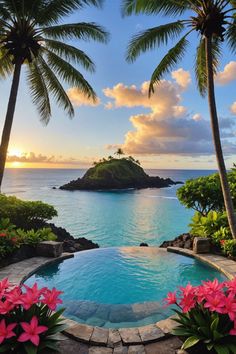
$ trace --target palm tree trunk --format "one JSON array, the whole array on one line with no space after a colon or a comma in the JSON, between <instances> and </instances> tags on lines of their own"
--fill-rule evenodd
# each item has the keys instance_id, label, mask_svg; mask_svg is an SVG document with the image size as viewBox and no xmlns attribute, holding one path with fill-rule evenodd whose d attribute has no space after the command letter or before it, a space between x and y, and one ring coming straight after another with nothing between
<instances>
[{"instance_id":1,"label":"palm tree trunk","mask_svg":"<svg viewBox=\"0 0 236 354\"><path fill-rule=\"evenodd\" d=\"M215 149L216 156L219 172L225 207L231 232L234 239L236 239L236 217L230 191L225 164L224 161L221 143L220 136L219 126L217 112L215 96L214 81L213 63L212 52L212 37L205 38L206 48L206 60L207 66L208 96L208 100L210 112L211 124Z\"/></svg>"},{"instance_id":2,"label":"palm tree trunk","mask_svg":"<svg viewBox=\"0 0 236 354\"><path fill-rule=\"evenodd\" d=\"M21 69L22 65L22 61L18 61L15 65L10 95L7 110L4 127L3 129L1 142L0 149L0 190L1 192L1 188L2 182L5 166L8 148L10 137L12 125L15 109L18 90L20 78Z\"/></svg>"}]
</instances>

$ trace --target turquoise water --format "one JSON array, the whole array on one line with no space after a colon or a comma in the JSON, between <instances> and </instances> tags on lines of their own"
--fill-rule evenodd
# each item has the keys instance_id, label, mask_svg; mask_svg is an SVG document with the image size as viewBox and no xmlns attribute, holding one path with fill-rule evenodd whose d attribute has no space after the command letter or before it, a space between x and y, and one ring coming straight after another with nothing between
<instances>
[{"instance_id":1,"label":"turquoise water","mask_svg":"<svg viewBox=\"0 0 236 354\"><path fill-rule=\"evenodd\" d=\"M75 254L75 257L43 268L27 280L25 284L32 285L36 282L42 287L46 286L50 288L55 287L64 291L62 296L66 310L66 316L83 323L108 327L128 327L149 324L167 317L171 314L170 310L163 308L162 302L169 291L175 291L178 286L185 286L189 281L194 285L200 284L202 280L210 280L217 278L221 281L225 280L224 276L214 269L194 259L167 252L158 248L132 247L123 247L121 248L110 248L87 251Z\"/></svg>"},{"instance_id":2,"label":"turquoise water","mask_svg":"<svg viewBox=\"0 0 236 354\"><path fill-rule=\"evenodd\" d=\"M79 191L71 192L52 189L53 185L57 187L84 174L85 170L15 169L8 169L5 174L3 184L3 192L10 195L14 195L26 200L42 200L55 206L59 215L53 221L56 225L64 227L75 237L85 237L98 243L101 247L114 246L137 246L142 242L146 242L150 245L158 245L163 241L172 238L188 230L188 225L193 212L184 208L176 197L176 191L179 186L161 189L149 189L112 192L95 192ZM149 175L158 175L162 177L169 177L175 180L184 181L188 179L212 173L212 171L186 170L179 171L175 170L148 170Z\"/></svg>"}]
</instances>

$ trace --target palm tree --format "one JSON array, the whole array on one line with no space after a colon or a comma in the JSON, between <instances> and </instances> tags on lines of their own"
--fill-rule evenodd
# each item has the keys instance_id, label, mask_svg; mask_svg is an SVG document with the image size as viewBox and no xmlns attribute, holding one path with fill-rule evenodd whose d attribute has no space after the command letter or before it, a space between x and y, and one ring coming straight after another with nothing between
<instances>
[{"instance_id":1,"label":"palm tree","mask_svg":"<svg viewBox=\"0 0 236 354\"><path fill-rule=\"evenodd\" d=\"M118 154L119 159L121 155L124 155L124 151L120 148L119 147L115 153L117 156Z\"/></svg>"},{"instance_id":2,"label":"palm tree","mask_svg":"<svg viewBox=\"0 0 236 354\"><path fill-rule=\"evenodd\" d=\"M187 38L193 31L197 32L200 38L197 48L195 64L195 69L198 88L202 96L208 94L208 98L213 138L218 166L225 206L228 217L229 224L233 237L236 238L236 220L222 151L215 96L214 81L214 75L217 71L219 62L219 58L222 53L221 42L225 40L234 54L236 51L236 15L235 17L236 4L236 0L144 0L124 0L123 9L124 15L131 15L132 13L159 14L176 17L176 21L156 27L148 29L134 36L129 45L127 53L127 60L133 62L141 53L167 44L169 40L175 39L183 33L182 37L173 48L171 48L157 66L152 75L149 88L149 95L153 94L155 84L159 83L164 74L170 72L175 65L182 59L186 51L189 42ZM180 20L180 17L186 13L188 18Z\"/></svg>"},{"instance_id":3,"label":"palm tree","mask_svg":"<svg viewBox=\"0 0 236 354\"><path fill-rule=\"evenodd\" d=\"M96 100L96 95L93 89L83 76L73 65L78 64L90 72L94 72L95 68L93 61L81 50L65 41L75 39L80 40L93 40L104 43L107 41L108 36L104 29L95 23L60 23L63 17L69 15L74 11L88 5L101 6L102 0L18 0L0 0L0 77L5 78L13 73L12 83L0 148L0 189L2 182L10 136L16 103L22 66L25 65L27 72L27 81L29 85L33 102L37 108L43 123L47 124L51 116L50 94L55 99L56 103L64 109L71 118L75 113L71 102L61 82L77 87L86 97Z\"/></svg>"}]
</instances>

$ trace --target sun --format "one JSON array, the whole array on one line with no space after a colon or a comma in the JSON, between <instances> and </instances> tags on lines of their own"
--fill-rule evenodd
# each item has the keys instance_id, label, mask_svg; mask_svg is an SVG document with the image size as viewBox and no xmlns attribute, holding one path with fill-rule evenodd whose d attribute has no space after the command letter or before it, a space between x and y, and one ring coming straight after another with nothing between
<instances>
[{"instance_id":1,"label":"sun","mask_svg":"<svg viewBox=\"0 0 236 354\"><path fill-rule=\"evenodd\" d=\"M23 153L22 150L21 150L17 148L13 148L9 150L8 155L11 156L21 157Z\"/></svg>"}]
</instances>

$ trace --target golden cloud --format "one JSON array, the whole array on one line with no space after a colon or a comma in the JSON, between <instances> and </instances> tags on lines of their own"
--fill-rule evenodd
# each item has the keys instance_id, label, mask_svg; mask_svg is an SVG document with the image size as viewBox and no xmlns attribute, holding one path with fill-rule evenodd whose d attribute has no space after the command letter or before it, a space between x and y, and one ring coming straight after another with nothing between
<instances>
[{"instance_id":1,"label":"golden cloud","mask_svg":"<svg viewBox=\"0 0 236 354\"><path fill-rule=\"evenodd\" d=\"M215 78L217 84L221 85L225 85L231 82L232 81L236 80L236 62L234 61L230 61L224 68L224 70L218 73L217 74Z\"/></svg>"},{"instance_id":2,"label":"golden cloud","mask_svg":"<svg viewBox=\"0 0 236 354\"><path fill-rule=\"evenodd\" d=\"M89 98L86 96L84 94L81 90L75 87L71 88L70 87L67 91L67 94L71 101L73 105L78 107L81 106L92 106L94 107L100 105L101 102L99 98L95 101L91 98Z\"/></svg>"},{"instance_id":3,"label":"golden cloud","mask_svg":"<svg viewBox=\"0 0 236 354\"><path fill-rule=\"evenodd\" d=\"M181 68L177 70L172 72L172 77L177 83L179 85L184 89L185 89L190 85L191 81L191 76L189 71L186 71Z\"/></svg>"}]
</instances>

